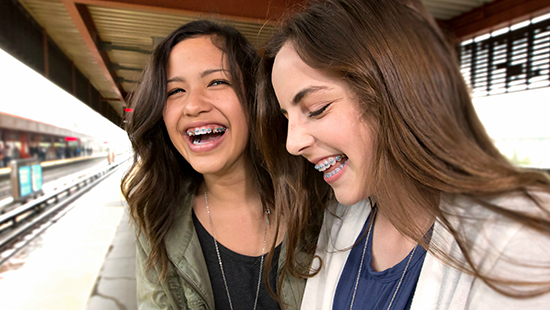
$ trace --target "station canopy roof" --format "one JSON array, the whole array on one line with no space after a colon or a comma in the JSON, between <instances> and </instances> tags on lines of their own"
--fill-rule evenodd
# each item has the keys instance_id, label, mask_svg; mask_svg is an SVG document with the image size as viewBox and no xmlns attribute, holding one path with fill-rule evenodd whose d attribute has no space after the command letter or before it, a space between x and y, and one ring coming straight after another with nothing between
<instances>
[{"instance_id":1,"label":"station canopy roof","mask_svg":"<svg viewBox=\"0 0 550 310\"><path fill-rule=\"evenodd\" d=\"M243 33L256 47L262 46L274 31L277 23L286 12L303 6L308 0L161 0L18 0L42 27L45 31L120 115L127 105L126 100L127 96L134 88L146 61L156 43L182 24L198 19L207 19L233 26ZM499 28L550 11L550 4L548 0L421 0L427 8L442 25L446 27L459 38L466 38L480 32Z\"/></svg>"}]
</instances>

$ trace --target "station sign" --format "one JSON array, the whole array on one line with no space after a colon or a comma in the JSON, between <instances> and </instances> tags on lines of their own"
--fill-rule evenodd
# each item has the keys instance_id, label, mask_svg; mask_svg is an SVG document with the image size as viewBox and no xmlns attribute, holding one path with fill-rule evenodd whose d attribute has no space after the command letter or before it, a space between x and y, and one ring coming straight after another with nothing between
<instances>
[{"instance_id":1,"label":"station sign","mask_svg":"<svg viewBox=\"0 0 550 310\"><path fill-rule=\"evenodd\" d=\"M42 187L43 181L42 172L42 168L39 162L35 159L19 159L10 161L11 175L11 179L12 195L15 202L23 202L42 193Z\"/></svg>"}]
</instances>

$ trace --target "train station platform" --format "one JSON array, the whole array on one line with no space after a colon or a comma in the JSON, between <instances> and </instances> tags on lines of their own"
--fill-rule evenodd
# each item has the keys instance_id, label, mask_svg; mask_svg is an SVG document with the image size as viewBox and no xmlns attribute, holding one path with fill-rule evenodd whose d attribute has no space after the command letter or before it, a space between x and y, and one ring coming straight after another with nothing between
<instances>
[{"instance_id":1,"label":"train station platform","mask_svg":"<svg viewBox=\"0 0 550 310\"><path fill-rule=\"evenodd\" d=\"M73 158L51 161L47 161L40 163L42 167L42 189L45 195L83 176L88 172L92 172L97 168L108 165L108 156L106 152L92 156L85 156ZM5 212L17 205L13 198L11 174L11 168L0 168L0 214ZM128 155L125 153L121 153L117 156L125 159Z\"/></svg>"},{"instance_id":2,"label":"train station platform","mask_svg":"<svg viewBox=\"0 0 550 310\"><path fill-rule=\"evenodd\" d=\"M128 167L127 162L107 178L73 203L58 216L57 222L35 239L24 249L0 267L0 290L2 297L0 301L0 309L28 310L33 309L78 310L82 309L93 310L132 310L137 309L135 287L135 238L126 210L127 205L120 191L120 181L123 173Z\"/></svg>"}]
</instances>

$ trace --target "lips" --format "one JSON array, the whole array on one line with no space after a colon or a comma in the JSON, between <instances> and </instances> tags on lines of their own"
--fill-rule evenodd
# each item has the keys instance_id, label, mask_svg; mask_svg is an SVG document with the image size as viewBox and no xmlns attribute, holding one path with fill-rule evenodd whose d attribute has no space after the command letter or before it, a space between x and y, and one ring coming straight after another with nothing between
<instances>
[{"instance_id":1,"label":"lips","mask_svg":"<svg viewBox=\"0 0 550 310\"><path fill-rule=\"evenodd\" d=\"M316 165L315 164L315 169L323 173L324 180L330 183L334 181L338 178L337 176L344 168L347 162L347 156L340 154L341 155L336 155L324 158L318 161Z\"/></svg>"},{"instance_id":2,"label":"lips","mask_svg":"<svg viewBox=\"0 0 550 310\"><path fill-rule=\"evenodd\" d=\"M224 135L228 129L224 126L219 124L214 123L202 124L196 124L185 129L191 149L197 152L202 152L210 150L216 147L222 139Z\"/></svg>"}]
</instances>

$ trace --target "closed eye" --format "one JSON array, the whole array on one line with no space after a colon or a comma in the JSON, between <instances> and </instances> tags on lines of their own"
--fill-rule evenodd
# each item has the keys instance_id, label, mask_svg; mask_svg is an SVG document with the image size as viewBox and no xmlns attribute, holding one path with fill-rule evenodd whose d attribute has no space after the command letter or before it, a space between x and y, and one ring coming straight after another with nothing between
<instances>
[{"instance_id":1,"label":"closed eye","mask_svg":"<svg viewBox=\"0 0 550 310\"><path fill-rule=\"evenodd\" d=\"M174 89L169 91L167 95L168 95L168 97L172 96L173 95L181 92L185 92L185 90L180 88L176 88Z\"/></svg>"},{"instance_id":2,"label":"closed eye","mask_svg":"<svg viewBox=\"0 0 550 310\"><path fill-rule=\"evenodd\" d=\"M315 117L321 115L332 103L332 101L321 108L317 110L313 111L308 114L309 117Z\"/></svg>"}]
</instances>

